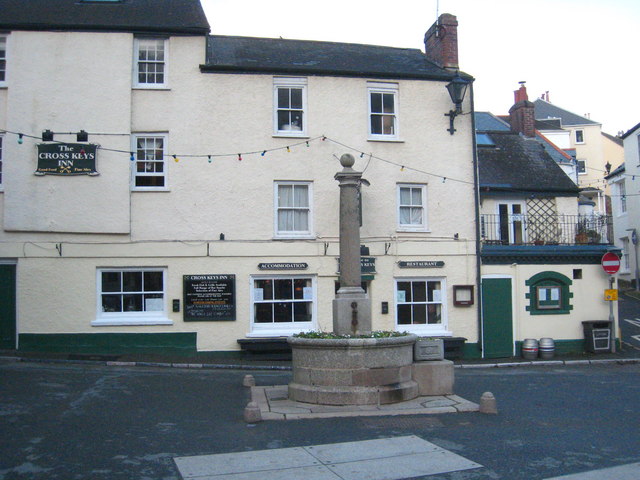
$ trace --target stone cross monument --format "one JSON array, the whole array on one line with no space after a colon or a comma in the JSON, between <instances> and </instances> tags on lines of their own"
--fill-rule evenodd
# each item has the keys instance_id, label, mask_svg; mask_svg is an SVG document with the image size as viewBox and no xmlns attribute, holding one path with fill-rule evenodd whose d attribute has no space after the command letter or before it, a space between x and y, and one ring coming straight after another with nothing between
<instances>
[{"instance_id":1,"label":"stone cross monument","mask_svg":"<svg viewBox=\"0 0 640 480\"><path fill-rule=\"evenodd\" d=\"M358 172L352 169L355 162L354 156L345 153L339 160L344 169L333 177L339 182L340 192L339 232L340 242L339 254L340 287L333 302L333 332L339 335L367 335L371 333L371 302L361 286L359 199L358 198L360 185L367 181L362 178L362 172Z\"/></svg>"}]
</instances>

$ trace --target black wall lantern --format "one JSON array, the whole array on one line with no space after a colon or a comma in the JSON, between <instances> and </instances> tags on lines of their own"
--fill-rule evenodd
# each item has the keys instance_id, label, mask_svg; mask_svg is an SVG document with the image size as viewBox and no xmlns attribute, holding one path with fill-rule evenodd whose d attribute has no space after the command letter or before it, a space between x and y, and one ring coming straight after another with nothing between
<instances>
[{"instance_id":1,"label":"black wall lantern","mask_svg":"<svg viewBox=\"0 0 640 480\"><path fill-rule=\"evenodd\" d=\"M446 87L448 91L452 101L455 105L455 110L451 110L444 116L450 116L450 128L448 130L452 136L456 130L454 127L454 120L457 115L462 114L462 103L464 99L468 85L468 81L464 80L456 71L456 75Z\"/></svg>"}]
</instances>

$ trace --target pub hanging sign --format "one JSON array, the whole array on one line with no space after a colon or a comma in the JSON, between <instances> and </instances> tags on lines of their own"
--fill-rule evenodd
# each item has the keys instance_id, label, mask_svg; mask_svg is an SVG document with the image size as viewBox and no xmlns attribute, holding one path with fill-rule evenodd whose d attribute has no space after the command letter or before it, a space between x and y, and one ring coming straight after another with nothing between
<instances>
[{"instance_id":1,"label":"pub hanging sign","mask_svg":"<svg viewBox=\"0 0 640 480\"><path fill-rule=\"evenodd\" d=\"M62 176L73 175L98 175L96 168L97 144L71 143L42 143L37 145L38 154L35 175L58 175Z\"/></svg>"}]
</instances>

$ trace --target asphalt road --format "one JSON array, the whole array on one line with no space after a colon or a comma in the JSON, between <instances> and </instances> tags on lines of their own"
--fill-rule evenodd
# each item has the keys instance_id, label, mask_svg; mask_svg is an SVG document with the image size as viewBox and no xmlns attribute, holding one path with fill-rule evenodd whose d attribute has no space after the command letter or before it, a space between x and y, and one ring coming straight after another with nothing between
<instances>
[{"instance_id":1,"label":"asphalt road","mask_svg":"<svg viewBox=\"0 0 640 480\"><path fill-rule=\"evenodd\" d=\"M35 363L9 362L0 358L0 479L95 480L181 480L173 457L294 447L414 435L484 466L480 469L427 477L431 480L472 480L476 479L533 480L640 462L640 407L640 363L563 366L559 365L456 369L455 393L476 403L484 392L491 391L497 399L499 415L466 413L419 416L400 416L345 418L271 422L248 425L243 421L243 410L250 398L241 381L246 373L253 374L258 385L281 385L289 382L290 372L279 370L232 370L125 367L70 363ZM640 357L640 301L622 295L619 304L624 357Z\"/></svg>"},{"instance_id":2,"label":"asphalt road","mask_svg":"<svg viewBox=\"0 0 640 480\"><path fill-rule=\"evenodd\" d=\"M180 480L172 457L246 451L374 439L414 434L486 467L481 469L428 477L432 479L478 479L533 480L640 461L640 409L636 408L640 392L640 364L624 364L466 369L456 369L456 394L477 402L484 391L493 391L498 403L499 415L485 415L478 413L264 422L254 425L245 425L242 415L249 396L241 381L246 371L117 367L65 364L5 363L0 364L0 479L147 479ZM283 384L289 380L289 372L253 371L258 385Z\"/></svg>"},{"instance_id":3,"label":"asphalt road","mask_svg":"<svg viewBox=\"0 0 640 480\"><path fill-rule=\"evenodd\" d=\"M621 333L623 354L640 355L640 301L624 293L620 295L618 303L619 325Z\"/></svg>"}]
</instances>

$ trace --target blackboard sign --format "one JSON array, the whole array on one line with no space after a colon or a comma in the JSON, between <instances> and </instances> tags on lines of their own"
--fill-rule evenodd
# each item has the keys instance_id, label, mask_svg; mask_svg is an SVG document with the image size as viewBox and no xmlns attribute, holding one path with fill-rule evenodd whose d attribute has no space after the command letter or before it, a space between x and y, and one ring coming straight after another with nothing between
<instances>
[{"instance_id":1,"label":"blackboard sign","mask_svg":"<svg viewBox=\"0 0 640 480\"><path fill-rule=\"evenodd\" d=\"M45 143L37 145L38 153L36 175L89 175L93 176L98 174L96 167L97 145L93 144L63 143Z\"/></svg>"},{"instance_id":2,"label":"blackboard sign","mask_svg":"<svg viewBox=\"0 0 640 480\"><path fill-rule=\"evenodd\" d=\"M184 321L234 321L236 314L235 285L235 275L183 275L184 299Z\"/></svg>"}]
</instances>

